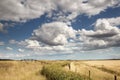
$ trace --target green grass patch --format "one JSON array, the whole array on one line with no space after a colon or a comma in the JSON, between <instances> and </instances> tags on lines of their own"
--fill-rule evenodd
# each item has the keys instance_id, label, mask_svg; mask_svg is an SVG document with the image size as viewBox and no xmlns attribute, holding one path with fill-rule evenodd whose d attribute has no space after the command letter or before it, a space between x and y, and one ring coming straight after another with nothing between
<instances>
[{"instance_id":1,"label":"green grass patch","mask_svg":"<svg viewBox=\"0 0 120 80\"><path fill-rule=\"evenodd\" d=\"M48 80L89 80L87 79L86 79L79 74L74 72L69 71L65 71L63 68L63 66L68 65L68 63L63 63L65 64L60 63L62 64L51 64L44 66L42 70L42 74L46 76Z\"/></svg>"}]
</instances>

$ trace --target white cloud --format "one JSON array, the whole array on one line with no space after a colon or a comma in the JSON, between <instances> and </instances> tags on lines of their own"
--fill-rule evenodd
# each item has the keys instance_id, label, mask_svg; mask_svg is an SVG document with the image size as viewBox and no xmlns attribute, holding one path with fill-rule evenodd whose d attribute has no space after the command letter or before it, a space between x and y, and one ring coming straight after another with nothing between
<instances>
[{"instance_id":1,"label":"white cloud","mask_svg":"<svg viewBox=\"0 0 120 80\"><path fill-rule=\"evenodd\" d=\"M50 12L50 17L54 19L55 20L59 21L63 21L67 23L67 22L71 22L73 20L79 15L84 14L88 16L93 16L98 14L102 12L103 11L104 11L109 7L116 7L116 5L120 3L120 1L118 0L86 0L88 1L82 0L78 0L74 1L68 0L60 0L59 2L55 0L55 5L58 6L59 6L60 10L59 9L58 13L52 14Z\"/></svg>"},{"instance_id":2,"label":"white cloud","mask_svg":"<svg viewBox=\"0 0 120 80\"><path fill-rule=\"evenodd\" d=\"M34 40L26 40L24 41L28 42L28 47L31 47L34 46L32 47L36 46L40 46L38 41Z\"/></svg>"},{"instance_id":3,"label":"white cloud","mask_svg":"<svg viewBox=\"0 0 120 80\"><path fill-rule=\"evenodd\" d=\"M10 40L9 39L9 44L20 46L21 46L27 49L32 49L33 50L40 47L40 45L38 41L36 40L34 40L26 39L22 41ZM18 50L20 53L21 50L22 49Z\"/></svg>"},{"instance_id":4,"label":"white cloud","mask_svg":"<svg viewBox=\"0 0 120 80\"><path fill-rule=\"evenodd\" d=\"M79 31L80 35L81 35L80 40L83 41L83 42L86 47L86 48L91 49L104 48L109 47L113 47L120 46L120 42L119 44L120 38L119 39L120 35L120 29L118 27L114 26L111 25L107 19L98 19L95 24L94 30L88 30L82 29L84 30Z\"/></svg>"},{"instance_id":5,"label":"white cloud","mask_svg":"<svg viewBox=\"0 0 120 80\"><path fill-rule=\"evenodd\" d=\"M56 12L56 17L60 18L60 16L65 19L70 20L74 19L77 15L84 14L89 15L89 16L98 14L102 11L103 11L109 7L115 7L116 4L119 4L120 1L118 0L89 0L85 2L87 3L84 3L84 0L78 0L74 1L68 0L59 0L61 1L53 0L33 0L35 1L31 0L1 0L0 5L0 19L3 20L22 21L20 20L25 21L31 19L38 18L42 15L46 13L50 14L48 15L52 14L53 9L55 11L59 11L57 14ZM62 14L64 14L65 13L71 13L67 16ZM61 11L58 10L58 8L61 10Z\"/></svg>"},{"instance_id":6,"label":"white cloud","mask_svg":"<svg viewBox=\"0 0 120 80\"><path fill-rule=\"evenodd\" d=\"M115 26L119 26L120 24L120 17L117 17L113 18L107 18L108 22L112 25Z\"/></svg>"},{"instance_id":7,"label":"white cloud","mask_svg":"<svg viewBox=\"0 0 120 80\"><path fill-rule=\"evenodd\" d=\"M75 30L71 27L70 27L64 23L62 22L51 22L53 23L48 23L44 24L40 27L37 29L33 31L33 35L32 39L34 39L38 41L42 42L49 45L63 45L67 43L68 42L67 39L72 38L76 37L75 36Z\"/></svg>"},{"instance_id":8,"label":"white cloud","mask_svg":"<svg viewBox=\"0 0 120 80\"><path fill-rule=\"evenodd\" d=\"M120 3L120 1L118 0L88 0L88 3L86 7L85 6L83 10L85 10L85 12L89 15L93 15L98 14L102 11L106 11L104 10L107 9L109 7L114 7L115 5Z\"/></svg>"},{"instance_id":9,"label":"white cloud","mask_svg":"<svg viewBox=\"0 0 120 80\"><path fill-rule=\"evenodd\" d=\"M118 27L112 26L111 25L108 21L109 20L103 19L98 19L95 25L95 31L106 33L116 33L114 34L120 33L120 31Z\"/></svg>"},{"instance_id":10,"label":"white cloud","mask_svg":"<svg viewBox=\"0 0 120 80\"><path fill-rule=\"evenodd\" d=\"M25 51L22 49L18 49L19 52L23 53Z\"/></svg>"},{"instance_id":11,"label":"white cloud","mask_svg":"<svg viewBox=\"0 0 120 80\"><path fill-rule=\"evenodd\" d=\"M86 49L86 46L92 48L90 47L98 48L112 46L117 46L117 42L119 42L120 40L119 38L120 36L119 34L120 32L119 28L115 27L115 26L119 25L119 18L107 19L98 19L95 25L95 29L93 30L82 30L78 31L78 35L80 32L80 35L79 40L77 36L76 38L77 31L73 29L70 25L72 20L78 16L79 15L84 14L88 16L91 16L96 15L103 11L104 11L109 7L115 7L120 1L118 0L72 0L59 0L61 1L53 0L7 0L2 0L0 3L0 20L5 20L10 21L8 20L15 21L25 21L31 19L39 18L40 17L46 13L48 14L47 16L55 21L55 22L50 23L46 23L37 29L33 31L32 36L30 39L27 39L23 41L18 42L20 41L10 40L9 43L12 44L17 44L23 46L28 49L31 49L35 51L42 52L42 51L45 52L45 51L49 53L50 52L52 53L61 51L62 52L71 53L77 51L82 51L82 46L83 48L85 47ZM4 29L3 25L1 23L0 27L0 31L3 31ZM18 49L19 52L24 52L24 50L22 49ZM56 13L52 12L54 11L58 11ZM0 44L4 45L4 43L0 43ZM71 40L68 40L72 38L72 42Z\"/></svg>"},{"instance_id":12,"label":"white cloud","mask_svg":"<svg viewBox=\"0 0 120 80\"><path fill-rule=\"evenodd\" d=\"M6 47L7 50L12 50L14 49L10 47Z\"/></svg>"},{"instance_id":13,"label":"white cloud","mask_svg":"<svg viewBox=\"0 0 120 80\"><path fill-rule=\"evenodd\" d=\"M81 52L85 50L92 49L96 49L112 47L120 46L120 42L119 44L120 38L120 29L117 27L111 24L109 20L113 18L105 19L98 19L94 25L94 30L87 30L83 29L78 31L74 30L72 27L67 25L66 23L62 22L58 22L46 23L41 26L37 29L33 31L32 36L31 38L27 39L23 40L25 41L20 41L10 40L9 43L14 44L20 45L24 47L26 49L33 51L33 53L38 53L43 54L41 53L47 54L66 53L74 53ZM80 33L80 36L75 36L78 35L79 35Z\"/></svg>"},{"instance_id":14,"label":"white cloud","mask_svg":"<svg viewBox=\"0 0 120 80\"><path fill-rule=\"evenodd\" d=\"M27 39L24 41L18 42L18 44L24 46L24 47L33 51L37 53L44 53L48 54L49 53L53 53L53 54L57 52L58 53L75 53L90 49L96 49L112 47L120 46L120 42L119 44L120 38L120 29L118 27L111 25L111 23L107 20L109 19L98 19L94 25L94 30L86 30L84 29L76 31L72 27L67 25L66 23L62 22L58 22L46 23L42 25L42 26L37 29L33 31L32 36L31 38ZM76 36L76 35L80 35L81 36Z\"/></svg>"},{"instance_id":15,"label":"white cloud","mask_svg":"<svg viewBox=\"0 0 120 80\"><path fill-rule=\"evenodd\" d=\"M52 10L54 8L54 4L51 3L50 0L49 1L47 0L34 0L36 1L30 0L12 0L14 1L8 0L2 0L0 3L0 14L1 20L10 20L15 21L26 20L40 17L42 15L47 12Z\"/></svg>"}]
</instances>

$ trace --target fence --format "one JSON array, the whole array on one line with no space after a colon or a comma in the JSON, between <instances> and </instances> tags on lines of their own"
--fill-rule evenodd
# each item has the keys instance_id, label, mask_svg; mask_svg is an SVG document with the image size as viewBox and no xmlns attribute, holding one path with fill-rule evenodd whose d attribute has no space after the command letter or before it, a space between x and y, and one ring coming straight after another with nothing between
<instances>
[{"instance_id":1,"label":"fence","mask_svg":"<svg viewBox=\"0 0 120 80\"><path fill-rule=\"evenodd\" d=\"M92 78L91 75L91 71L89 69L88 74L89 80L93 79ZM113 78L113 80L118 80L117 77L117 75L114 75Z\"/></svg>"},{"instance_id":2,"label":"fence","mask_svg":"<svg viewBox=\"0 0 120 80\"><path fill-rule=\"evenodd\" d=\"M79 73L77 70L77 69L73 63L69 65L69 70L74 72ZM91 76L92 72L93 71L88 70L88 72L86 76L87 78L88 76L88 80L96 80ZM115 80L119 80L117 75L116 74L114 75L113 76L110 80ZM110 79L103 79L105 80L109 80ZM101 78L100 80L102 80ZM97 73L96 72L96 74L97 74Z\"/></svg>"}]
</instances>

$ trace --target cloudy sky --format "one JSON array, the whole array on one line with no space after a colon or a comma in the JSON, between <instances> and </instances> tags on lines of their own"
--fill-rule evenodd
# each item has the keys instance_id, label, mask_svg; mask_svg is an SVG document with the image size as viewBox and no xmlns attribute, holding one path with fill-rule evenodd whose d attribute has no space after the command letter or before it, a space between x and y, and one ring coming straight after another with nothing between
<instances>
[{"instance_id":1,"label":"cloudy sky","mask_svg":"<svg viewBox=\"0 0 120 80\"><path fill-rule=\"evenodd\" d=\"M16 59L68 59L107 59L120 58L120 0L58 0L6 0L0 0L0 58L7 59L5 58Z\"/></svg>"}]
</instances>

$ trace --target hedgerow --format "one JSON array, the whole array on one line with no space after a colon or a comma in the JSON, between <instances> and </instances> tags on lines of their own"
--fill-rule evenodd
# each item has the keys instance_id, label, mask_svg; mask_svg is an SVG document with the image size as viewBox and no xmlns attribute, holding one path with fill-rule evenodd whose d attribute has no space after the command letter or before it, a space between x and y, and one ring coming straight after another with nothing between
<instances>
[{"instance_id":1,"label":"hedgerow","mask_svg":"<svg viewBox=\"0 0 120 80\"><path fill-rule=\"evenodd\" d=\"M74 72L68 71L66 71L61 67L65 64L59 65L61 64L52 64L50 65L51 64L44 66L42 70L42 74L45 75L48 80L84 80L84 79L81 75Z\"/></svg>"}]
</instances>

